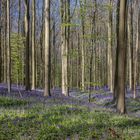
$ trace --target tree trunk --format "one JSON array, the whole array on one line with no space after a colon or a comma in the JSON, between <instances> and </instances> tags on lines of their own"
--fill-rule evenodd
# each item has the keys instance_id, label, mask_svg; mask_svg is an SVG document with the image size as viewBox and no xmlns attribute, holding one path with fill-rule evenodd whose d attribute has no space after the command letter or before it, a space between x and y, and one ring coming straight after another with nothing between
<instances>
[{"instance_id":1,"label":"tree trunk","mask_svg":"<svg viewBox=\"0 0 140 140\"><path fill-rule=\"evenodd\" d=\"M82 41L81 56L82 56L81 61L81 72L82 70L81 75L81 88L83 92L85 89L85 36L84 38L85 34L85 24L84 20L85 16L84 18L85 14L84 12L86 11L82 11L81 13L81 17L82 29ZM86 3L86 0L84 0L84 7ZM83 8L81 3L80 2L81 8Z\"/></svg>"},{"instance_id":2,"label":"tree trunk","mask_svg":"<svg viewBox=\"0 0 140 140\"><path fill-rule=\"evenodd\" d=\"M68 17L68 9L70 8L68 3L63 0L61 0L61 40L62 42L61 47L61 51L62 67L62 94L66 96L68 96L68 44L69 46L68 40L68 36L69 36L67 32L68 31L68 27L65 26L69 20L67 19Z\"/></svg>"},{"instance_id":3,"label":"tree trunk","mask_svg":"<svg viewBox=\"0 0 140 140\"><path fill-rule=\"evenodd\" d=\"M2 36L1 30L1 26L0 28L0 84L2 81L2 44L1 41L2 43L1 34Z\"/></svg>"},{"instance_id":4,"label":"tree trunk","mask_svg":"<svg viewBox=\"0 0 140 140\"><path fill-rule=\"evenodd\" d=\"M118 40L119 38L118 54L118 74L117 91L117 111L122 114L124 114L126 110L125 105L125 66L126 66L125 64L126 60L125 62L126 56L126 21L127 11L126 13L127 0L121 0L120 3L119 21L119 36Z\"/></svg>"},{"instance_id":5,"label":"tree trunk","mask_svg":"<svg viewBox=\"0 0 140 140\"><path fill-rule=\"evenodd\" d=\"M114 84L113 99L114 104L116 102L117 94L117 90L118 76L118 55L119 51L118 53L119 43L119 16L120 4L120 0L118 0L117 3L117 8L116 23L116 40L117 40L116 44L117 42L116 47L116 56L115 69L115 73L114 77L115 75L114 80Z\"/></svg>"},{"instance_id":6,"label":"tree trunk","mask_svg":"<svg viewBox=\"0 0 140 140\"><path fill-rule=\"evenodd\" d=\"M6 40L7 54L7 79L8 93L12 92L11 91L11 56L10 41L10 0L7 0L7 26L6 30L7 28L6 33Z\"/></svg>"},{"instance_id":7,"label":"tree trunk","mask_svg":"<svg viewBox=\"0 0 140 140\"><path fill-rule=\"evenodd\" d=\"M133 88L134 86L133 93L133 97L135 100L136 96L136 92L137 78L138 63L138 54L140 42L140 12L138 4L138 0L137 0L137 4L136 2L137 7L138 8L136 8L138 12L137 21L137 26L136 41L136 46L135 51L134 55L135 53L134 60L134 83Z\"/></svg>"},{"instance_id":8,"label":"tree trunk","mask_svg":"<svg viewBox=\"0 0 140 140\"><path fill-rule=\"evenodd\" d=\"M18 39L20 37L20 33L21 21L21 0L19 0L18 7ZM20 81L19 82L20 76L19 78L20 74L19 76L20 71L22 71L22 69L17 68L17 87L19 85ZM20 51L18 47L18 59L20 59L22 53Z\"/></svg>"},{"instance_id":9,"label":"tree trunk","mask_svg":"<svg viewBox=\"0 0 140 140\"><path fill-rule=\"evenodd\" d=\"M30 51L29 47L30 43L29 45L29 30L30 26L29 23L30 15L29 11L30 13L29 7L29 3L30 5L29 0L25 0L25 32L26 42L26 46L25 53L26 51L25 56L25 88L26 90L30 90L30 60L29 60L30 58L29 49Z\"/></svg>"},{"instance_id":10,"label":"tree trunk","mask_svg":"<svg viewBox=\"0 0 140 140\"><path fill-rule=\"evenodd\" d=\"M89 74L90 86L89 101L90 103L91 93L91 92L93 84L92 77L93 79L93 73L92 75L93 71L93 67L94 55L94 49L96 41L95 37L96 38L95 36L96 32L96 10L97 6L96 8L97 4L96 6L96 0L95 0L94 5L94 10L93 17L91 23L92 24L91 27L92 25L91 32L91 49L90 64L90 70Z\"/></svg>"},{"instance_id":11,"label":"tree trunk","mask_svg":"<svg viewBox=\"0 0 140 140\"><path fill-rule=\"evenodd\" d=\"M113 92L113 63L112 59L113 61L112 54L112 11L113 5L112 0L110 0L110 3L109 16L108 31L108 84L110 88L110 91Z\"/></svg>"},{"instance_id":12,"label":"tree trunk","mask_svg":"<svg viewBox=\"0 0 140 140\"><path fill-rule=\"evenodd\" d=\"M50 89L51 82L49 81L51 81L50 77L51 79L51 65L49 64L51 64L50 60L51 62L50 55L51 57L50 52L50 0L45 0L44 5L44 24L45 36L44 40L45 52L45 80L44 84L45 84L44 96L51 96Z\"/></svg>"},{"instance_id":13,"label":"tree trunk","mask_svg":"<svg viewBox=\"0 0 140 140\"><path fill-rule=\"evenodd\" d=\"M129 31L130 35L130 43L129 50L130 48L129 55L129 81L130 89L133 90L134 90L134 70L133 72L134 68L133 70L134 65L133 56L134 52L133 54L133 2L131 2L130 13L130 26L129 24L130 28L129 30L131 31Z\"/></svg>"},{"instance_id":14,"label":"tree trunk","mask_svg":"<svg viewBox=\"0 0 140 140\"><path fill-rule=\"evenodd\" d=\"M80 61L81 63L80 58L80 33L78 31L77 35L78 33L77 37L78 41L77 45L78 49L77 47L78 54L77 57L77 87L79 90L80 86L80 80L81 82L80 77L81 77L80 72L81 74L80 67L80 63L81 65Z\"/></svg>"},{"instance_id":15,"label":"tree trunk","mask_svg":"<svg viewBox=\"0 0 140 140\"><path fill-rule=\"evenodd\" d=\"M36 62L35 57L36 59L35 54L35 12L36 8L35 7L36 3L35 5L36 1L34 0L32 0L32 90L36 89L35 88L36 80L36 65L35 67Z\"/></svg>"}]
</instances>

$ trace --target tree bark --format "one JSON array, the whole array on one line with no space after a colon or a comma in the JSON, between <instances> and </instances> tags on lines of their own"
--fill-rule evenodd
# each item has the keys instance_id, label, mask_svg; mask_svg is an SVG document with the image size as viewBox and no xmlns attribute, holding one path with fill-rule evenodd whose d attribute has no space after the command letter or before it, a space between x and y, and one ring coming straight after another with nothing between
<instances>
[{"instance_id":1,"label":"tree bark","mask_svg":"<svg viewBox=\"0 0 140 140\"><path fill-rule=\"evenodd\" d=\"M135 53L134 58L134 83L133 88L134 86L133 93L133 97L135 100L136 96L136 92L137 78L138 63L138 54L140 43L140 12L138 4L138 0L136 1L137 3L136 4L137 8L136 8L138 12L137 17L137 26L136 33L137 31L136 36L136 46L135 51L134 55Z\"/></svg>"},{"instance_id":2,"label":"tree bark","mask_svg":"<svg viewBox=\"0 0 140 140\"><path fill-rule=\"evenodd\" d=\"M44 84L45 84L44 96L51 96L50 88L51 84L51 65L49 64L51 64L50 60L51 62L50 55L51 57L50 52L50 0L45 0L44 5L44 24L45 36L44 40L45 52L45 80Z\"/></svg>"},{"instance_id":3,"label":"tree bark","mask_svg":"<svg viewBox=\"0 0 140 140\"><path fill-rule=\"evenodd\" d=\"M2 81L2 52L1 54L2 50L1 39L1 26L0 28L0 84Z\"/></svg>"},{"instance_id":4,"label":"tree bark","mask_svg":"<svg viewBox=\"0 0 140 140\"><path fill-rule=\"evenodd\" d=\"M133 2L131 2L130 9L130 23L129 28L130 32L129 30L130 36L129 34L130 38L129 40L130 40L129 44L130 42L129 47L130 51L129 52L129 81L130 89L133 90L134 88L134 68L133 70L134 66L133 55L134 54L133 51Z\"/></svg>"},{"instance_id":5,"label":"tree bark","mask_svg":"<svg viewBox=\"0 0 140 140\"><path fill-rule=\"evenodd\" d=\"M12 92L11 91L11 56L10 41L10 0L7 0L7 22L6 26L7 24L6 33L6 40L7 54L7 81L8 93Z\"/></svg>"},{"instance_id":6,"label":"tree bark","mask_svg":"<svg viewBox=\"0 0 140 140\"><path fill-rule=\"evenodd\" d=\"M112 11L113 5L112 0L110 0L109 16L108 29L108 84L110 88L110 91L113 92L113 62L112 59L113 61L112 54Z\"/></svg>"},{"instance_id":7,"label":"tree bark","mask_svg":"<svg viewBox=\"0 0 140 140\"><path fill-rule=\"evenodd\" d=\"M126 60L125 62L126 56L126 21L127 11L126 13L127 0L121 0L120 3L119 21L119 38L118 55L118 74L117 91L117 111L122 114L124 114L126 112L125 103L125 66L126 66L125 64Z\"/></svg>"},{"instance_id":8,"label":"tree bark","mask_svg":"<svg viewBox=\"0 0 140 140\"><path fill-rule=\"evenodd\" d=\"M29 23L30 25L29 21L30 23L29 18L30 20L29 6L30 2L29 4L29 0L25 0L25 32L26 42L25 46L26 44L25 49L25 53L26 51L25 56L25 88L26 90L30 90L31 89L30 86L30 58L29 49L30 51L29 47L30 43L29 45L29 34L30 36L29 31L30 26Z\"/></svg>"},{"instance_id":9,"label":"tree bark","mask_svg":"<svg viewBox=\"0 0 140 140\"><path fill-rule=\"evenodd\" d=\"M119 16L120 4L120 0L118 0L117 3L117 8L116 23L116 41L117 39L116 44L116 56L115 69L115 73L114 77L115 75L114 81L114 85L113 98L113 102L116 103L117 95L117 90L118 86L117 88L118 78L118 55L119 51L118 53L119 43Z\"/></svg>"},{"instance_id":10,"label":"tree bark","mask_svg":"<svg viewBox=\"0 0 140 140\"><path fill-rule=\"evenodd\" d=\"M69 46L68 40L68 36L69 36L67 32L68 31L68 27L65 26L65 24L67 24L69 20L67 19L68 17L68 8L70 8L66 1L62 0L61 1L61 40L62 42L61 47L61 51L62 67L62 94L66 96L68 96L68 44Z\"/></svg>"},{"instance_id":11,"label":"tree bark","mask_svg":"<svg viewBox=\"0 0 140 140\"><path fill-rule=\"evenodd\" d=\"M36 9L35 7L36 3L35 5L36 1L37 0L32 0L32 90L36 89L35 88L36 80L36 65L35 67L36 62L35 57L36 59L35 54L35 15L36 11L35 13Z\"/></svg>"}]
</instances>

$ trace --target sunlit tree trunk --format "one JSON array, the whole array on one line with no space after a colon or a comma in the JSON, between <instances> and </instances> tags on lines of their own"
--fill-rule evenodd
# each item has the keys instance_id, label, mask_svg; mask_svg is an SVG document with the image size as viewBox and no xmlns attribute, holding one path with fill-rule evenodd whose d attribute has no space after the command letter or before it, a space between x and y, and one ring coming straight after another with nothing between
<instances>
[{"instance_id":1,"label":"sunlit tree trunk","mask_svg":"<svg viewBox=\"0 0 140 140\"><path fill-rule=\"evenodd\" d=\"M83 8L81 1L80 4L82 10L81 13L81 17L82 31L82 35L81 50L81 88L84 92L85 88L85 36L84 38L85 34L85 13L84 12L86 11L84 11L86 3L86 0L84 0L84 6Z\"/></svg>"},{"instance_id":2,"label":"sunlit tree trunk","mask_svg":"<svg viewBox=\"0 0 140 140\"><path fill-rule=\"evenodd\" d=\"M128 68L129 66L128 71L129 75L128 73L129 77L129 87L131 90L132 86L132 61L131 52L132 54L131 49L131 37L130 24L130 19L129 21L130 14L130 10L128 10L129 15L128 18ZM129 7L129 9L130 9L130 8Z\"/></svg>"},{"instance_id":3,"label":"sunlit tree trunk","mask_svg":"<svg viewBox=\"0 0 140 140\"><path fill-rule=\"evenodd\" d=\"M113 92L113 62L112 59L113 61L112 54L112 9L113 7L112 0L110 0L109 16L108 29L108 84L110 88L110 91Z\"/></svg>"},{"instance_id":4,"label":"sunlit tree trunk","mask_svg":"<svg viewBox=\"0 0 140 140\"><path fill-rule=\"evenodd\" d=\"M70 8L69 1L65 2L67 1L61 0L61 43L62 41L61 46L61 51L62 67L62 94L66 96L68 96L68 44L69 46L68 37L69 37L68 28L68 27L64 25L67 24L69 20L68 19L68 9Z\"/></svg>"},{"instance_id":5,"label":"sunlit tree trunk","mask_svg":"<svg viewBox=\"0 0 140 140\"><path fill-rule=\"evenodd\" d=\"M30 90L31 89L30 86L30 60L29 47L30 43L29 45L29 34L30 36L29 31L30 26L29 23L30 15L29 10L30 12L29 8L29 4L30 4L29 0L25 0L25 22L24 20L25 24L25 35L26 39L25 50L25 86L26 90Z\"/></svg>"},{"instance_id":6,"label":"sunlit tree trunk","mask_svg":"<svg viewBox=\"0 0 140 140\"><path fill-rule=\"evenodd\" d=\"M50 52L50 0L45 0L44 5L44 24L45 36L44 40L45 52L45 80L44 84L45 84L44 96L51 96L50 88L51 84L51 65L49 64L51 64L50 60L51 62L50 55L51 57Z\"/></svg>"}]
</instances>

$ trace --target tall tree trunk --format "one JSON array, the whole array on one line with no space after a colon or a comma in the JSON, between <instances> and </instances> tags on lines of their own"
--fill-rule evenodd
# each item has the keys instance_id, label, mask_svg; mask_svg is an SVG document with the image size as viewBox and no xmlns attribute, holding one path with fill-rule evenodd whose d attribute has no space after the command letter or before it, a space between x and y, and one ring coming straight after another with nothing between
<instances>
[{"instance_id":1,"label":"tall tree trunk","mask_svg":"<svg viewBox=\"0 0 140 140\"><path fill-rule=\"evenodd\" d=\"M113 62L112 59L113 61L112 54L112 10L113 6L112 8L113 5L112 0L110 0L109 16L108 31L108 84L110 88L110 91L113 92Z\"/></svg>"},{"instance_id":2,"label":"tall tree trunk","mask_svg":"<svg viewBox=\"0 0 140 140\"><path fill-rule=\"evenodd\" d=\"M30 17L30 13L28 12L30 12L29 7L30 1L29 0L25 0L25 34L26 40L26 44L25 48L26 46L25 53L26 51L25 56L25 88L26 90L30 90L31 89L30 86L30 62L29 58L30 60L30 56L29 49L30 51L29 47L30 43L29 45L29 34L30 36L29 31L30 25L29 24L30 20L29 22Z\"/></svg>"},{"instance_id":3,"label":"tall tree trunk","mask_svg":"<svg viewBox=\"0 0 140 140\"><path fill-rule=\"evenodd\" d=\"M51 84L51 65L49 64L51 64L50 60L51 62L50 55L51 57L50 52L50 0L45 0L44 5L44 24L45 36L44 40L45 52L45 80L44 84L45 84L44 96L51 96L50 88Z\"/></svg>"},{"instance_id":4,"label":"tall tree trunk","mask_svg":"<svg viewBox=\"0 0 140 140\"><path fill-rule=\"evenodd\" d=\"M36 77L36 81L40 87L42 82L43 83L45 79L44 76L45 78L44 73L45 75L44 68L44 64L45 66L44 61L43 55L44 49L44 45L45 47L44 42L45 42L44 35L44 7L45 3L44 5L45 1L46 0L43 0L42 13L41 26L40 41L40 53L36 52L36 57L39 55L40 55L40 61L37 59L36 59L37 63L42 63L40 65L40 69L38 66L37 69L37 74L38 72L41 76L40 77L41 80L38 80L38 77Z\"/></svg>"},{"instance_id":5,"label":"tall tree trunk","mask_svg":"<svg viewBox=\"0 0 140 140\"><path fill-rule=\"evenodd\" d=\"M10 0L7 0L7 26L6 30L7 28L6 33L6 40L7 54L7 79L8 93L12 92L11 91L11 56L10 41Z\"/></svg>"},{"instance_id":6,"label":"tall tree trunk","mask_svg":"<svg viewBox=\"0 0 140 140\"><path fill-rule=\"evenodd\" d=\"M120 3L119 21L119 38L118 55L118 74L117 91L117 111L122 114L125 113L126 110L125 105L125 66L126 66L125 64L126 60L125 62L126 56L126 18L127 14L126 10L127 6L127 0L121 0Z\"/></svg>"},{"instance_id":7,"label":"tall tree trunk","mask_svg":"<svg viewBox=\"0 0 140 140\"><path fill-rule=\"evenodd\" d=\"M138 4L138 0L136 1L137 3L136 2L137 7L138 8L136 8L138 12L137 21L137 27L136 42L136 46L135 51L134 55L135 53L134 60L134 83L133 88L134 86L133 93L133 97L135 100L136 96L136 92L137 78L138 63L138 52L140 44L140 12Z\"/></svg>"},{"instance_id":8,"label":"tall tree trunk","mask_svg":"<svg viewBox=\"0 0 140 140\"><path fill-rule=\"evenodd\" d=\"M77 60L77 87L79 90L80 86L80 80L81 82L80 77L81 77L80 72L81 74L80 67L80 61L81 63L80 58L80 33L78 31L77 35L78 33L77 37L78 41L77 46L78 44L77 48L78 46L77 51L78 51Z\"/></svg>"},{"instance_id":9,"label":"tall tree trunk","mask_svg":"<svg viewBox=\"0 0 140 140\"><path fill-rule=\"evenodd\" d=\"M0 84L2 81L2 46L1 43L2 45L1 41L2 43L1 36L1 26L0 28Z\"/></svg>"},{"instance_id":10,"label":"tall tree trunk","mask_svg":"<svg viewBox=\"0 0 140 140\"><path fill-rule=\"evenodd\" d=\"M35 54L35 12L36 14L35 9L36 11L35 4L36 6L35 2L36 4L36 0L32 0L32 90L36 89L35 88L36 80L36 65L35 67L36 62L35 57L36 59Z\"/></svg>"},{"instance_id":11,"label":"tall tree trunk","mask_svg":"<svg viewBox=\"0 0 140 140\"><path fill-rule=\"evenodd\" d=\"M6 43L7 41L6 40L7 36L6 38L7 33L6 35L7 29L7 13L5 9L7 8L7 0L2 2L4 3L4 5L3 9L4 7L3 11L4 9L4 22L3 26L4 30L4 39L3 37L4 41L4 45L3 43L4 47L4 50L3 48L4 52L4 82L7 83L7 48Z\"/></svg>"},{"instance_id":12,"label":"tall tree trunk","mask_svg":"<svg viewBox=\"0 0 140 140\"><path fill-rule=\"evenodd\" d=\"M56 84L56 28L55 30L56 26L55 20L54 19L53 32L53 88L55 88Z\"/></svg>"},{"instance_id":13,"label":"tall tree trunk","mask_svg":"<svg viewBox=\"0 0 140 140\"><path fill-rule=\"evenodd\" d=\"M93 85L93 81L92 80L93 76L92 72L93 74L93 62L94 58L93 60L94 56L94 49L96 41L95 37L96 29L96 10L97 6L96 8L97 4L96 6L96 0L95 0L94 5L94 11L92 20L91 25L92 23L91 27L92 25L91 32L91 50L90 65L90 70L89 74L90 86L89 101L90 103L91 89L93 88L91 88Z\"/></svg>"},{"instance_id":14,"label":"tall tree trunk","mask_svg":"<svg viewBox=\"0 0 140 140\"><path fill-rule=\"evenodd\" d=\"M119 46L119 18L120 4L120 0L118 0L117 3L117 9L116 14L117 12L116 19L116 41L117 39L116 44L116 55L115 70L114 85L113 98L113 102L116 102L117 94L117 90L118 86L117 88L118 78L118 55L119 51L118 53L119 48L118 50Z\"/></svg>"},{"instance_id":15,"label":"tall tree trunk","mask_svg":"<svg viewBox=\"0 0 140 140\"><path fill-rule=\"evenodd\" d=\"M130 9L130 20L129 31L130 29L129 34L130 34L129 37L130 35L129 41L130 39L129 50L130 48L129 55L129 85L131 90L134 90L134 70L133 72L134 68L133 70L134 65L133 56L134 52L133 54L133 3L131 0L130 4L131 2Z\"/></svg>"},{"instance_id":16,"label":"tall tree trunk","mask_svg":"<svg viewBox=\"0 0 140 140\"><path fill-rule=\"evenodd\" d=\"M132 89L132 61L131 52L132 54L131 49L131 36L130 25L131 27L130 23L132 22L129 21L129 17L132 18L130 15L131 15L130 12L129 8L130 9L129 7L128 11L129 15L128 13L128 68L129 66L128 70L128 74L129 78L128 77L129 81L129 88Z\"/></svg>"},{"instance_id":17,"label":"tall tree trunk","mask_svg":"<svg viewBox=\"0 0 140 140\"><path fill-rule=\"evenodd\" d=\"M61 0L61 42L62 40L61 49L62 65L62 94L66 96L68 96L68 44L69 46L68 40L68 36L69 36L67 32L68 30L68 28L64 25L70 20L66 19L68 18L68 10L70 7L68 6L70 5L66 3L68 2L69 4L68 0L67 2L63 0Z\"/></svg>"},{"instance_id":18,"label":"tall tree trunk","mask_svg":"<svg viewBox=\"0 0 140 140\"><path fill-rule=\"evenodd\" d=\"M81 14L82 29L82 41L81 54L82 58L81 59L81 88L83 92L85 89L85 36L84 38L85 34L85 20L84 22L85 16L84 18L85 14L84 12L86 11L82 11ZM84 0L84 6L83 8L81 3L80 2L81 8L81 9L85 9L86 0Z\"/></svg>"},{"instance_id":19,"label":"tall tree trunk","mask_svg":"<svg viewBox=\"0 0 140 140\"><path fill-rule=\"evenodd\" d=\"M20 37L20 33L21 23L21 0L19 0L18 7L18 39ZM19 82L20 76L19 78L20 74L19 76L20 70L21 69L17 68L17 85L19 85L20 80ZM20 59L21 55L21 53L18 47L18 59ZM22 72L22 69L21 70Z\"/></svg>"},{"instance_id":20,"label":"tall tree trunk","mask_svg":"<svg viewBox=\"0 0 140 140\"><path fill-rule=\"evenodd\" d=\"M84 43L85 41L84 41L84 23L82 24L82 35L83 37L82 37L82 49L81 50L82 61L81 61L81 70L82 70L82 75L81 76L82 76L82 82L81 83L82 84L82 90L84 91L85 90L85 50L84 47L86 46L84 45L85 43ZM83 21L84 22L84 21Z\"/></svg>"}]
</instances>

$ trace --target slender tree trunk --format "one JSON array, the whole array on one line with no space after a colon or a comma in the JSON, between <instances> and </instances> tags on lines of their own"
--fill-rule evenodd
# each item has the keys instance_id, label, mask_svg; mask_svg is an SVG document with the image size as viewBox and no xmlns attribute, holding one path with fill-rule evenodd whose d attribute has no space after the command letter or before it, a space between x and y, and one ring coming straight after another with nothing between
<instances>
[{"instance_id":1,"label":"slender tree trunk","mask_svg":"<svg viewBox=\"0 0 140 140\"><path fill-rule=\"evenodd\" d=\"M29 3L30 5L29 0L25 0L25 32L26 42L26 46L25 53L26 51L25 56L25 86L26 90L30 90L31 89L30 86L30 58L29 49L30 51L29 47L30 43L29 45L29 34L30 36L29 31L30 26L29 23L30 16L29 9Z\"/></svg>"},{"instance_id":2,"label":"slender tree trunk","mask_svg":"<svg viewBox=\"0 0 140 140\"><path fill-rule=\"evenodd\" d=\"M53 32L53 52L54 56L53 61L53 88L55 88L56 84L56 68L57 70L56 65L56 31L55 26L56 24L54 19Z\"/></svg>"},{"instance_id":3,"label":"slender tree trunk","mask_svg":"<svg viewBox=\"0 0 140 140\"><path fill-rule=\"evenodd\" d=\"M7 0L2 2L4 3L4 5L3 9L4 7L3 11L4 10L4 22L3 26L4 30L4 39L3 37L4 41L4 45L3 43L4 47L4 82L7 83L7 45L6 44L7 40L6 42L7 35L6 37L7 33L6 35L7 29L7 11L5 9L7 9Z\"/></svg>"},{"instance_id":4,"label":"slender tree trunk","mask_svg":"<svg viewBox=\"0 0 140 140\"><path fill-rule=\"evenodd\" d=\"M85 16L84 18L85 14L84 12L86 11L82 11L82 13L81 12L82 15L81 16L82 20L81 18L82 22L81 20L82 24L82 41L81 54L82 58L81 59L81 72L82 70L81 74L82 72L81 79L81 85L82 87L81 88L83 92L85 89L85 36L84 38L85 34L85 21L84 23ZM86 0L84 0L84 6L86 4ZM84 8L82 6L81 4L81 8Z\"/></svg>"},{"instance_id":5,"label":"slender tree trunk","mask_svg":"<svg viewBox=\"0 0 140 140\"><path fill-rule=\"evenodd\" d=\"M0 4L1 8L1 14L0 15L1 15L0 19L1 17L0 21L1 19L0 24L1 28L0 26L1 32L1 41L0 39L1 43L1 75L2 73L1 78L2 82L4 82L4 26L3 28L4 24L4 15L3 6L4 8L3 0L1 2L1 6Z\"/></svg>"},{"instance_id":6,"label":"slender tree trunk","mask_svg":"<svg viewBox=\"0 0 140 140\"><path fill-rule=\"evenodd\" d=\"M0 23L2 23L3 31L3 39L2 37L3 41L3 76L4 74L3 79L4 83L7 83L7 51L6 47L7 49L6 44L6 30L7 22L6 21L7 19L5 15L7 15L6 5L7 1L3 0L2 1L2 12L3 10L2 16L2 20L5 21Z\"/></svg>"},{"instance_id":7,"label":"slender tree trunk","mask_svg":"<svg viewBox=\"0 0 140 140\"><path fill-rule=\"evenodd\" d=\"M61 28L61 39L62 43L61 46L61 50L62 66L62 94L66 96L68 96L68 38L67 31L68 31L66 26L64 25L67 21L68 23L67 17L68 15L66 14L68 14L66 9L70 7L68 7L67 8L67 2L63 0L61 0L61 23L62 21L61 25L62 23ZM69 6L69 3L68 5Z\"/></svg>"},{"instance_id":8,"label":"slender tree trunk","mask_svg":"<svg viewBox=\"0 0 140 140\"><path fill-rule=\"evenodd\" d=\"M35 88L36 80L36 65L35 67L36 62L35 57L36 59L35 54L35 12L36 14L35 10L36 8L35 7L36 3L35 5L36 1L37 0L32 0L32 90L36 89Z\"/></svg>"},{"instance_id":9,"label":"slender tree trunk","mask_svg":"<svg viewBox=\"0 0 140 140\"><path fill-rule=\"evenodd\" d=\"M83 92L85 88L85 51L84 46L85 48L84 43L85 45L84 41L85 43L84 38L84 24L83 22L82 29L82 36L83 34L82 42L82 46L81 53L82 59L81 64L82 76L81 74L82 78L82 83L81 81L82 87Z\"/></svg>"},{"instance_id":10,"label":"slender tree trunk","mask_svg":"<svg viewBox=\"0 0 140 140\"><path fill-rule=\"evenodd\" d=\"M40 68L37 67L37 73L40 73L41 76L40 77L41 80L38 80L37 76L36 79L36 80L40 87L42 82L43 83L45 79L44 76L45 78L44 73L45 75L44 68L44 64L45 66L44 61L43 55L44 49L44 45L45 47L44 43L45 41L44 34L43 30L44 32L44 7L45 3L44 5L45 1L46 0L43 0L42 13L42 17L41 24L42 22L41 26L40 41L40 53L39 55L37 51L36 54L36 56L40 55L40 61L37 59L36 58L37 63L41 63L40 66Z\"/></svg>"},{"instance_id":11,"label":"slender tree trunk","mask_svg":"<svg viewBox=\"0 0 140 140\"><path fill-rule=\"evenodd\" d=\"M0 84L2 81L2 44L1 41L2 43L1 34L2 36L1 30L1 26L0 28Z\"/></svg>"},{"instance_id":12,"label":"slender tree trunk","mask_svg":"<svg viewBox=\"0 0 140 140\"><path fill-rule=\"evenodd\" d=\"M112 54L112 10L113 6L112 8L113 5L112 0L110 0L110 3L109 16L108 31L108 84L110 88L110 91L113 92L113 62L112 59L113 61Z\"/></svg>"},{"instance_id":13,"label":"slender tree trunk","mask_svg":"<svg viewBox=\"0 0 140 140\"><path fill-rule=\"evenodd\" d=\"M77 50L78 48L77 52L78 50L77 61L77 87L79 90L80 86L80 80L81 82L80 77L81 77L80 72L81 74L80 67L80 63L81 65L80 61L81 63L80 58L80 34L79 31L77 36L78 38L78 46Z\"/></svg>"},{"instance_id":14,"label":"slender tree trunk","mask_svg":"<svg viewBox=\"0 0 140 140\"><path fill-rule=\"evenodd\" d=\"M131 44L131 31L130 31L130 26L132 26L130 25L129 18L128 18L128 65L129 65L129 68L128 69L130 69L128 71L129 72L129 88L132 89L132 56L131 56L132 52L131 52L131 46L132 44ZM130 12L129 12L130 13ZM129 15L130 15L130 14Z\"/></svg>"},{"instance_id":15,"label":"slender tree trunk","mask_svg":"<svg viewBox=\"0 0 140 140\"><path fill-rule=\"evenodd\" d=\"M126 18L127 14L126 10L127 4L127 0L121 0L120 3L119 21L119 38L118 55L118 74L117 91L117 111L122 114L124 114L126 110L125 105L125 66L126 66L125 64L126 60L125 62L126 56Z\"/></svg>"},{"instance_id":16,"label":"slender tree trunk","mask_svg":"<svg viewBox=\"0 0 140 140\"><path fill-rule=\"evenodd\" d=\"M96 41L95 37L96 29L96 7L97 9L96 4L96 0L95 0L94 5L94 12L92 20L92 24L91 27L92 25L91 34L91 50L90 65L90 70L89 74L90 78L90 90L89 97L89 101L90 103L91 93L91 88L93 85L93 81L92 80L93 76L92 72L93 74L93 64L94 58L93 60L94 56L94 49Z\"/></svg>"},{"instance_id":17,"label":"slender tree trunk","mask_svg":"<svg viewBox=\"0 0 140 140\"><path fill-rule=\"evenodd\" d=\"M2 81L2 46L1 43L2 45L1 40L2 42L1 37L1 27L0 29L0 84Z\"/></svg>"},{"instance_id":18,"label":"slender tree trunk","mask_svg":"<svg viewBox=\"0 0 140 140\"><path fill-rule=\"evenodd\" d=\"M133 87L134 85L133 93L133 97L135 100L136 96L136 92L137 78L138 63L138 52L140 44L140 12L138 4L138 0L137 0L137 4L136 2L137 7L138 8L136 8L138 12L137 21L137 28L136 41L136 45L134 59L134 84Z\"/></svg>"},{"instance_id":19,"label":"slender tree trunk","mask_svg":"<svg viewBox=\"0 0 140 140\"><path fill-rule=\"evenodd\" d=\"M18 7L18 39L20 37L20 33L21 23L21 0L19 0ZM19 76L20 70L21 69L17 68L17 85L19 85L20 81L19 82L20 76L19 78L20 74ZM21 55L21 53L18 47L18 59L20 59ZM21 70L22 72L22 69Z\"/></svg>"},{"instance_id":20,"label":"slender tree trunk","mask_svg":"<svg viewBox=\"0 0 140 140\"><path fill-rule=\"evenodd\" d=\"M117 88L118 78L118 55L119 51L118 53L119 48L118 50L119 46L119 18L120 4L120 0L118 0L117 3L117 8L116 23L116 38L117 42L115 43L117 43L116 48L116 58L115 69L115 73L114 77L115 76L114 80L114 84L113 99L114 104L116 102L117 94L117 90L118 86Z\"/></svg>"},{"instance_id":21,"label":"slender tree trunk","mask_svg":"<svg viewBox=\"0 0 140 140\"><path fill-rule=\"evenodd\" d=\"M6 40L7 54L7 79L8 93L12 92L11 91L11 56L10 41L10 0L7 0L7 25L6 36Z\"/></svg>"},{"instance_id":22,"label":"slender tree trunk","mask_svg":"<svg viewBox=\"0 0 140 140\"><path fill-rule=\"evenodd\" d=\"M133 90L134 90L134 68L133 70L134 66L133 55L134 54L133 51L133 2L131 2L130 13L130 44L129 48L130 46L129 57L129 79L130 89Z\"/></svg>"},{"instance_id":23,"label":"slender tree trunk","mask_svg":"<svg viewBox=\"0 0 140 140\"><path fill-rule=\"evenodd\" d=\"M49 64L51 64L50 60L51 62L50 55L51 57L50 52L50 0L45 0L44 5L44 24L45 36L44 40L45 52L45 83L44 81L45 85L44 96L51 96L50 88L51 84L51 65Z\"/></svg>"}]
</instances>

